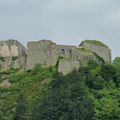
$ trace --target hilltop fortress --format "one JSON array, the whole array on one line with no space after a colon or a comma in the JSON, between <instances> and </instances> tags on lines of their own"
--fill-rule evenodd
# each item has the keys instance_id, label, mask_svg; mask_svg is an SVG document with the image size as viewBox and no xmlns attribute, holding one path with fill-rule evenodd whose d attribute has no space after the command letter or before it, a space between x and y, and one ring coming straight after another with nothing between
<instances>
[{"instance_id":1,"label":"hilltop fortress","mask_svg":"<svg viewBox=\"0 0 120 120\"><path fill-rule=\"evenodd\" d=\"M17 68L22 67L26 70L31 70L37 64L41 64L45 66L56 66L58 67L58 71L63 73L66 74L70 72L74 69L78 69L80 66L85 65L91 60L95 60L99 64L104 62L109 63L111 63L111 51L108 46L103 43L99 41L93 40L88 40L82 41L82 43L78 46L62 45L58 45L55 43L49 40L43 40L32 42L28 42L27 49L19 42L15 40L9 40L5 41L0 41L0 69L2 70L6 70L10 68Z\"/></svg>"}]
</instances>

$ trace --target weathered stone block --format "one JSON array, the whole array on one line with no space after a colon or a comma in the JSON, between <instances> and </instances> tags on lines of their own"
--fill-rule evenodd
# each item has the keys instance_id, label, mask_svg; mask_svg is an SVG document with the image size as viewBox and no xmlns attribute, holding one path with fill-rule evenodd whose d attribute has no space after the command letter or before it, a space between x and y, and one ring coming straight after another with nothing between
<instances>
[{"instance_id":1,"label":"weathered stone block","mask_svg":"<svg viewBox=\"0 0 120 120\"><path fill-rule=\"evenodd\" d=\"M58 72L61 72L65 75L69 73L74 70L78 70L80 67L80 62L76 60L70 59L68 60L64 59L59 61Z\"/></svg>"}]
</instances>

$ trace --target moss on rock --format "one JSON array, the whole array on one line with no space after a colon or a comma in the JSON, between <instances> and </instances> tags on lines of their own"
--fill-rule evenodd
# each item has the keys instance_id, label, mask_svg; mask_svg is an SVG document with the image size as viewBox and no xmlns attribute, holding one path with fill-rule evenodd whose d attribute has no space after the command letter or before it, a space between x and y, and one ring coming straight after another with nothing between
<instances>
[{"instance_id":1,"label":"moss on rock","mask_svg":"<svg viewBox=\"0 0 120 120\"><path fill-rule=\"evenodd\" d=\"M108 46L101 42L102 41L96 40L85 40L84 42L97 45L101 46L108 47Z\"/></svg>"}]
</instances>

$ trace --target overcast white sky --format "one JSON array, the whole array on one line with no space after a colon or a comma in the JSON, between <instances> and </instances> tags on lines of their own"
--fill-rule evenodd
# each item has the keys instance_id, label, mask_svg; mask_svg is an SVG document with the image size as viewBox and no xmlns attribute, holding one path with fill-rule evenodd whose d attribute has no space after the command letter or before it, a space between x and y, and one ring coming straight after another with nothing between
<instances>
[{"instance_id":1,"label":"overcast white sky","mask_svg":"<svg viewBox=\"0 0 120 120\"><path fill-rule=\"evenodd\" d=\"M16 39L18 40L26 46L28 41L31 41L43 39L49 39L59 44L63 44L78 45L82 40L89 39L95 39L100 40L108 45L112 50L113 57L118 56L120 56L120 0L0 0L0 40L12 39Z\"/></svg>"}]
</instances>

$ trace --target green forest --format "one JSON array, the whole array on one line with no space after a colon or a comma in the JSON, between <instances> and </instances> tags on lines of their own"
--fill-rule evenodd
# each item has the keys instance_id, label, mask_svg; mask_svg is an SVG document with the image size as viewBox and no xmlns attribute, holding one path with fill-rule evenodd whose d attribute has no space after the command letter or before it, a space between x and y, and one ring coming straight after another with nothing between
<instances>
[{"instance_id":1,"label":"green forest","mask_svg":"<svg viewBox=\"0 0 120 120\"><path fill-rule=\"evenodd\" d=\"M60 73L58 73L56 67L50 67L46 68L41 65L36 65L32 71L25 71L21 69L10 69L4 73L0 72L1 76L0 83L2 83L5 78L1 78L3 74L6 74L8 79L10 83L9 87L4 86L0 86L0 120L120 120L120 57L116 57L111 64L102 63L101 66L94 61L89 61L86 66L81 66L78 71L75 70L68 74L64 76Z\"/></svg>"}]
</instances>

